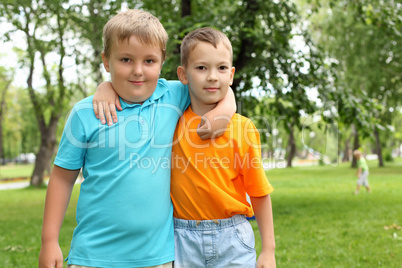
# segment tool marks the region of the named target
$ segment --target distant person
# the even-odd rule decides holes
[[[353,154],[357,161],[357,169],[358,167],[357,174],[356,172],[358,178],[356,190],[354,192],[355,195],[359,193],[361,186],[367,187],[366,188],[368,193],[372,193],[370,188],[368,179],[369,171],[368,165],[360,150],[354,150]]]
[[[102,55],[104,67],[111,75],[111,84],[118,94],[122,109],[117,112],[118,122],[112,126],[102,125],[95,116],[92,106],[92,96],[84,99],[75,105],[66,123],[48,186],[46,198],[42,234],[42,243],[39,258],[39,267],[63,267],[63,256],[59,243],[59,234],[76,178],[82,168],[84,180],[81,185],[76,214],[77,225],[74,232],[67,260],[68,268],[83,267],[171,267],[174,256],[173,209],[170,197],[170,167],[173,136],[178,119],[190,103],[188,88],[178,81],[168,81],[159,78],[166,51],[167,33],[158,19],[147,12],[136,10],[128,10],[117,15],[107,22],[103,30],[104,48]],[[229,100],[229,104],[215,109],[219,115],[225,114],[226,108],[233,106],[233,113],[229,113],[225,116],[233,116],[235,104]],[[211,132],[215,123],[212,119]],[[223,122],[225,130],[228,122]]]
[[[180,119],[175,131],[172,160],[171,196],[174,208],[175,250],[175,268],[200,268],[204,267],[225,268],[276,268],[274,229],[270,193],[274,190],[267,179],[262,165],[259,134],[251,120],[238,114],[226,119],[230,122],[223,136],[208,140],[201,140],[195,133],[202,116],[213,108],[222,100],[233,81],[235,69],[232,65],[233,55],[231,43],[225,34],[212,28],[201,28],[189,33],[183,40],[181,47],[181,64],[178,68],[178,77],[182,83],[189,86],[191,104]],[[258,224],[262,243],[262,249],[257,262],[253,229],[246,217],[253,216],[253,209]],[[251,198],[251,206],[247,200],[247,193]]]

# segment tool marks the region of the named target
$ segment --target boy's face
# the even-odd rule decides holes
[[[161,48],[143,44],[136,36],[132,36],[127,40],[121,41],[113,45],[108,59],[103,53],[102,57],[105,69],[111,74],[111,81],[115,90],[120,97],[127,102],[132,103],[142,103],[150,97],[156,88],[162,65],[162,53]]]
[[[180,81],[184,84],[189,84],[190,96],[193,105],[196,101],[198,105],[207,105],[216,104],[225,97],[229,87],[232,83],[235,70],[231,63],[231,55],[229,50],[221,43],[218,44],[216,49],[212,44],[205,42],[199,42],[190,53],[187,65],[186,67],[182,66],[178,67],[178,74]]]

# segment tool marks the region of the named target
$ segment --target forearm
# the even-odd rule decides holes
[[[212,114],[216,116],[222,115],[227,116],[231,118],[236,111],[236,103],[235,96],[233,91],[230,87],[224,98],[219,102],[218,103],[215,109],[206,114]]]
[[[273,222],[273,218],[271,200],[269,195],[262,197],[251,197],[251,200],[254,212],[259,229],[261,238],[262,246],[262,252],[273,253],[275,249],[274,227]]]
[[[70,198],[74,183],[79,171],[80,170],[73,171],[65,170],[57,166],[54,166],[49,182],[47,191],[45,204],[43,224],[42,231],[42,243],[58,243],[59,233]]]
[[[119,98],[113,87],[111,82],[103,82],[99,84],[93,97],[93,106],[94,112],[96,117],[100,119],[102,124],[108,122],[108,126],[112,124],[112,121],[116,123],[117,121],[117,117],[116,108],[121,111],[122,109]]]
[[[234,94],[230,87],[228,91],[223,99],[219,102],[215,108],[204,115],[207,124],[211,126],[212,135],[216,135],[219,136],[223,134],[227,127],[232,117],[236,111],[236,102]]]

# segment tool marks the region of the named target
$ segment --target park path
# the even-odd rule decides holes
[[[28,187],[30,185],[30,181],[29,180],[25,180],[23,181],[18,181],[12,182],[0,183],[0,191],[3,190],[20,189]],[[44,182],[47,186],[48,182],[48,178],[45,178]]]
[[[28,181],[24,181],[20,182],[14,182],[0,183],[0,190],[18,189],[24,188],[29,186],[30,184],[30,182]]]

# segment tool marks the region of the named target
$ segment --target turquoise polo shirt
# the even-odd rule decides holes
[[[152,96],[142,104],[128,104],[121,101],[123,110],[117,112],[119,122],[111,126],[103,125],[94,115],[91,96],[75,104],[67,120],[54,164],[65,169],[74,170],[82,168],[84,179],[81,185],[76,214],[77,225],[74,232],[68,257],[68,264],[96,267],[139,267],[160,265],[174,260],[173,208],[170,198],[170,166],[173,135],[178,120],[190,102],[188,88],[178,81],[167,81],[161,78]]]

